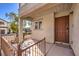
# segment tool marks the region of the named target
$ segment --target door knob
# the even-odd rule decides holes
[[[67,26],[67,31],[69,29]]]

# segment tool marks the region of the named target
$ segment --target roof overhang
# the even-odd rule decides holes
[[[69,8],[71,4],[65,4],[65,6],[63,3],[47,3],[49,4],[44,4],[41,6],[31,11],[29,10],[28,12],[24,11],[23,15],[21,12],[20,14],[20,18],[23,19],[24,19],[29,16],[30,17],[34,18],[39,14],[44,12],[55,7],[56,6],[63,5],[62,8],[64,8],[64,6],[67,7],[64,9],[68,9]],[[62,9],[60,7],[62,6],[59,7],[57,8]],[[66,5],[67,5],[68,6],[66,6]],[[30,7],[30,6],[29,5],[29,7]],[[58,10],[57,9],[57,11],[58,11]]]

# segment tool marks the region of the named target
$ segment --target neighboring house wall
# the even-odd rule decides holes
[[[0,28],[0,30],[4,30],[6,32],[3,34],[7,34],[8,30],[8,28]]]
[[[8,22],[7,22],[4,20],[0,19],[0,22],[3,22],[3,24],[0,24],[0,30],[4,30],[6,35],[8,31]]]
[[[0,26],[2,26],[6,27],[8,24],[6,21],[2,20],[0,20],[0,22],[3,22],[5,24],[1,25]]]

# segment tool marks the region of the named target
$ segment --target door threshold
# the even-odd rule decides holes
[[[66,45],[71,45],[68,43],[60,42],[56,41],[55,44],[59,44]]]
[[[55,45],[58,46],[66,48],[71,48],[69,43],[57,42],[55,42]]]

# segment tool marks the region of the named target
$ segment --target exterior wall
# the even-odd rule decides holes
[[[42,29],[39,30],[36,30],[34,29],[35,26],[34,26],[34,22],[33,22],[33,25],[32,25],[33,28],[32,28],[32,36],[34,39],[38,39],[38,40],[43,39],[44,37],[46,37],[46,41],[50,43],[54,43],[54,21],[55,19],[54,19],[55,17],[61,17],[61,16],[68,15],[70,11],[70,9],[72,4],[60,4],[55,6],[55,7],[51,7],[51,8],[44,11],[39,11],[39,10],[35,11],[35,14],[33,14],[33,15],[36,15],[34,16],[34,21],[36,20],[39,20],[41,18],[42,20],[41,21],[42,21]],[[32,10],[29,8],[34,7],[32,6],[28,8],[26,11],[26,6],[22,8],[20,13],[22,17],[24,14],[26,14],[26,15],[29,16],[27,15],[28,13],[23,13],[23,12],[28,11],[29,13],[32,14],[29,10]],[[54,15],[54,12],[56,12],[56,14]],[[29,6],[29,5],[33,5],[33,4],[30,4],[28,5]],[[30,15],[30,17],[32,17],[32,15]],[[35,9],[35,8],[32,8],[32,9]],[[36,4],[34,4],[35,5],[37,6]],[[25,8],[23,9],[23,8]],[[36,13],[36,12],[38,12]],[[54,17],[54,16],[56,16]],[[39,4],[38,4],[39,5]],[[52,4],[53,5],[53,4]],[[42,8],[43,8],[43,7]],[[37,8],[38,9],[38,8]],[[29,10],[28,10],[29,9]],[[24,10],[25,10],[25,11]],[[23,13],[23,14],[22,14]]]
[[[65,9],[65,7],[63,8],[55,9],[59,11],[58,12],[54,14],[54,11],[51,11],[54,9],[50,8],[52,9],[48,11],[44,11],[47,12],[42,14],[40,13],[38,13],[39,15],[36,16],[33,22],[32,28],[33,26],[32,31],[32,37],[35,39],[41,40],[42,39],[45,37],[46,37],[46,41],[50,43],[54,43],[54,23],[55,17],[59,17],[69,15],[69,39],[70,41],[69,42],[75,54],[75,55],[79,55],[79,50],[78,52],[79,48],[79,38],[78,40],[79,36],[78,37],[79,33],[79,4],[73,4],[73,9],[72,7],[73,13],[74,14],[70,14],[71,11],[68,9],[69,10],[64,10],[60,11],[59,9]],[[38,30],[36,30],[34,29],[35,25],[34,27],[34,22],[38,20],[38,22],[40,18],[42,22],[42,29]]]
[[[4,21],[5,20],[0,20],[0,22],[3,22],[5,24],[1,25],[0,26],[0,30],[5,30],[5,34],[7,34],[8,30],[8,22]]]
[[[1,26],[7,27],[8,25],[9,24],[5,21],[4,20],[0,20],[0,22],[3,22],[4,24],[5,25],[0,25]]]
[[[38,19],[42,18],[42,24],[43,22],[42,27],[42,29],[40,30],[36,30],[34,29],[35,25],[34,27],[34,23],[33,21],[33,25],[32,28],[33,26],[32,33],[32,37],[39,40],[44,38],[45,37],[46,37],[46,41],[50,43],[54,43],[54,23],[55,17],[59,17],[69,15],[69,21],[70,19],[71,21],[71,16],[68,14],[70,14],[70,11],[67,10],[67,11],[58,12],[54,14],[54,12],[49,12],[44,14],[39,17],[38,17],[34,20],[40,20]],[[71,27],[70,25],[69,27]],[[70,24],[71,24],[71,23],[70,22]],[[70,34],[70,33],[69,32],[69,34]],[[71,40],[71,37],[70,38]]]
[[[55,14],[55,17],[59,17],[64,16],[69,14],[69,17],[70,15],[69,20],[69,24],[70,22],[69,27],[70,27],[69,32],[69,34],[70,38],[69,36],[71,46],[75,54],[75,55],[79,55],[79,50],[78,52],[79,48],[79,35],[78,37],[79,33],[79,4],[74,4],[73,7],[73,14],[70,14],[69,13],[70,11],[65,10],[61,12],[59,10],[59,12]],[[54,16],[54,12],[52,12],[50,13],[41,15],[35,18],[34,20],[38,20],[38,19],[42,18],[42,23],[43,23],[42,25],[42,29],[40,30],[35,30],[34,27],[34,21],[32,26],[33,27],[32,30],[32,37],[39,40],[40,39],[44,38],[45,37],[46,37],[46,41],[52,43],[54,42]],[[63,8],[58,7],[61,9],[65,9],[65,7]],[[55,9],[58,10],[60,9]]]
[[[5,30],[5,34],[9,33],[8,32],[8,28],[0,28],[0,30]]]
[[[47,14],[37,18],[38,19],[42,18],[42,29],[38,30],[35,30],[34,27],[35,27],[33,23],[33,25],[32,28],[33,26],[32,33],[32,37],[39,40],[43,39],[45,37],[47,42],[52,43],[54,42],[54,13],[50,13],[48,14]]]
[[[72,25],[72,35],[71,33],[72,39],[72,44],[71,45],[73,50],[75,54],[75,55],[79,56],[79,4],[74,4],[73,12],[73,16],[72,20],[73,18]]]

